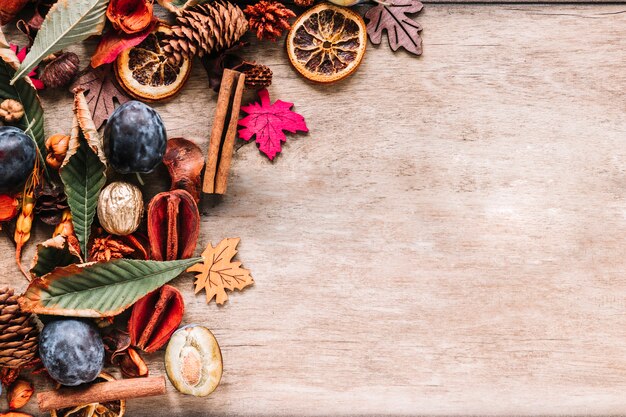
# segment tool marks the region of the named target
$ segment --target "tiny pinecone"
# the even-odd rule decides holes
[[[179,62],[183,57],[203,56],[230,48],[235,45],[248,28],[248,23],[243,12],[238,6],[226,1],[216,1],[211,3],[194,6],[179,12],[176,19],[177,25],[171,27],[172,34],[166,41],[164,48],[165,52],[169,54],[173,60]]]
[[[261,64],[251,64],[250,67],[244,70],[245,77],[245,86],[250,89],[261,89],[266,88],[270,86],[272,82],[272,70],[268,66]]]
[[[59,224],[62,218],[64,210],[68,208],[67,198],[63,190],[62,186],[53,184],[46,182],[43,188],[36,190],[35,195],[37,199],[36,201],[35,212],[38,218],[48,225],[55,226]]]
[[[291,29],[288,19],[295,16],[294,12],[287,8],[281,3],[277,1],[270,1],[262,0],[256,4],[247,6],[244,12],[249,22],[250,28],[256,31],[257,38],[262,39],[275,40],[282,35],[283,31]]]
[[[23,313],[20,309],[17,301],[19,296],[15,294],[13,290],[6,287],[0,289],[0,367],[15,368],[21,367],[34,359],[38,348],[38,342],[39,330],[34,318],[31,314]]]
[[[298,6],[303,7],[307,7],[311,6],[314,2],[314,0],[294,0],[294,3]]]

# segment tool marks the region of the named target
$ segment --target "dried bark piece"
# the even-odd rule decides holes
[[[131,340],[131,344],[146,352],[154,352],[166,344],[171,336],[181,323],[184,312],[184,304],[182,295],[177,289],[169,285],[165,285],[159,289],[147,295],[134,304],[128,328]]]
[[[198,207],[194,199],[186,190],[174,190],[157,194],[149,204],[147,224],[152,259],[160,261],[191,258],[195,250],[199,233],[200,217]]]
[[[381,43],[383,30],[387,30],[387,35],[390,47],[394,52],[400,47],[405,48],[408,52],[418,55],[422,55],[422,40],[419,33],[422,29],[421,25],[410,19],[405,15],[417,13],[422,10],[423,4],[417,0],[391,0],[377,5],[368,10],[364,17],[369,20],[367,27],[367,32],[372,43],[377,45]]]
[[[204,167],[204,157],[201,149],[195,143],[183,138],[173,138],[167,141],[166,153],[163,158],[163,163],[167,168],[172,181],[171,190],[178,189],[182,189],[190,193],[197,204],[200,200],[201,184],[201,173]]]

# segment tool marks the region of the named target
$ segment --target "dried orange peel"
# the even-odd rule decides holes
[[[329,3],[321,3],[304,12],[293,25],[287,37],[287,51],[291,63],[298,72],[306,78],[316,82],[325,83],[335,82],[348,76],[354,72],[360,64],[365,52],[367,41],[366,25],[363,20],[358,14],[347,8],[333,5]]]
[[[173,62],[163,50],[163,39],[171,33],[171,29],[166,25],[160,23],[156,30],[145,39],[141,44],[123,51],[118,57],[114,66],[116,77],[122,89],[134,98],[144,101],[152,102],[171,98],[179,92],[187,80],[191,70],[191,59],[184,57],[177,63]]]

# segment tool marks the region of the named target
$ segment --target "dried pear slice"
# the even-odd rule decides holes
[[[198,325],[188,325],[176,331],[172,336],[168,344],[165,355],[165,366],[168,377],[176,389],[182,393],[200,397],[209,395],[216,389],[220,382],[223,370],[221,350],[216,339],[208,328]]]

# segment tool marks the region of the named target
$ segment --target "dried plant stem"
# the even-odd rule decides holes
[[[36,159],[33,172],[25,185],[23,195],[21,212],[18,217],[14,236],[14,240],[16,244],[16,251],[15,255],[17,264],[24,275],[30,282],[31,278],[28,272],[24,268],[21,261],[23,247],[30,238],[33,219],[34,221],[34,210],[36,199],[34,195],[34,191],[41,181],[41,171],[38,158]]]

